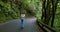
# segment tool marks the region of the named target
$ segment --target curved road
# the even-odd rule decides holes
[[[2,25],[0,25],[0,32],[43,32],[40,30],[39,29],[36,23],[36,18],[26,18],[24,22],[24,29],[21,29],[21,20],[20,19],[12,20],[10,21],[13,21]]]

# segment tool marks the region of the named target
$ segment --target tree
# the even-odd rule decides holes
[[[58,0],[51,0],[52,2],[52,16],[51,27],[53,27],[55,15],[57,7]]]
[[[42,15],[41,19],[42,19],[44,23],[48,25],[49,23],[49,21],[51,21],[51,26],[53,27],[55,15],[57,7],[58,0],[42,0]],[[53,20],[50,20],[51,18]]]

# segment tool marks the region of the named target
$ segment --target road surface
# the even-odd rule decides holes
[[[36,18],[26,18],[24,21],[24,29],[21,29],[21,20],[20,19],[12,20],[11,21],[11,22],[1,25],[0,26],[0,32],[41,32],[41,30],[39,30],[38,25],[36,23]]]

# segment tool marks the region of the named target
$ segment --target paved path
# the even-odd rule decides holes
[[[20,19],[12,20],[13,21],[2,25],[0,25],[0,32],[40,32],[36,23],[36,18],[28,18],[26,19],[25,20],[24,25],[24,29],[21,29],[21,20]]]

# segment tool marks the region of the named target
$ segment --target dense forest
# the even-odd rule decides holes
[[[39,12],[40,8],[39,6],[40,6],[40,1],[39,0],[26,0],[25,1],[23,0],[21,1],[21,0],[0,0],[0,14],[1,16],[0,16],[1,18],[0,18],[0,23],[1,21],[9,20],[10,19],[20,18],[20,15],[22,11],[22,13],[26,13],[26,15],[32,14],[32,15],[37,15],[37,13],[39,14],[38,12]],[[10,18],[8,19],[8,18]],[[38,6],[37,6],[38,5]],[[37,12],[37,13],[36,13]],[[28,13],[28,14],[27,14]]]
[[[56,28],[54,29],[60,30],[60,0],[0,0],[0,23],[7,22],[5,21],[15,19],[22,18],[20,17],[21,13],[25,13],[26,15],[26,17],[31,16],[36,16],[37,20],[42,22],[50,26]]]

